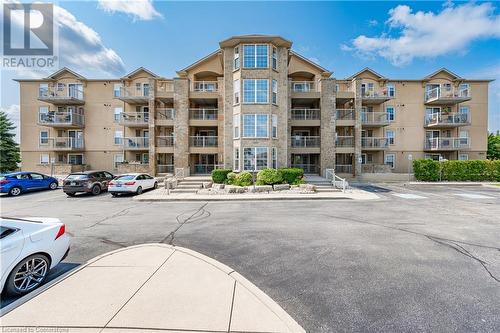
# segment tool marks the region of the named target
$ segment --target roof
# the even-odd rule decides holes
[[[149,74],[154,77],[160,77],[151,71],[141,66],[141,67],[138,68],[122,77],[122,79],[126,79],[130,78],[136,74],[141,71],[143,71]]]
[[[82,80],[86,80],[87,79],[83,76],[73,71],[66,67],[64,67],[57,71],[45,78],[46,80],[49,79],[56,79],[56,77],[65,72],[67,72]]]
[[[349,77],[348,79],[352,79],[356,77],[362,73],[366,71],[367,71],[380,78],[381,79],[387,79],[380,74],[376,72],[370,68],[369,67],[365,67],[365,68]]]
[[[332,75],[332,72],[326,69],[315,62],[307,58],[292,50],[290,50],[290,55],[294,55],[298,57],[300,59],[310,64],[320,70],[324,72],[325,74]]]
[[[440,69],[436,71],[425,77],[424,76],[424,80],[429,79],[440,73],[440,72],[444,72],[448,74],[454,78],[455,79],[464,79],[462,78],[456,74],[447,69],[443,67],[443,68]]]
[[[222,41],[219,44],[221,48],[227,47],[231,47],[241,43],[248,42],[260,42],[265,43],[267,42],[272,43],[277,46],[282,46],[290,48],[292,46],[292,42],[280,36],[274,35],[252,34],[242,35],[233,36]]]
[[[195,67],[203,62],[208,60],[217,55],[221,54],[221,50],[217,50],[200,59],[186,67],[176,72],[180,75],[183,73],[184,73]]]

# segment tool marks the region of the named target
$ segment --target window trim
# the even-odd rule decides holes
[[[392,164],[391,169],[395,169],[396,165],[396,154],[392,153],[386,153],[388,154],[384,154],[384,165],[388,165],[387,161],[387,157],[392,156],[393,160],[392,159]]]
[[[277,71],[278,69],[278,53],[277,48],[273,45],[270,47],[272,48],[271,53],[271,66],[273,70]]]
[[[269,137],[269,116],[268,114],[260,113],[250,113],[246,114],[243,114],[243,125],[241,128],[243,129],[241,133],[240,134],[241,138],[246,139],[268,139]],[[245,133],[245,116],[253,116],[254,118],[254,136],[246,136]],[[266,136],[257,136],[257,130],[258,126],[257,117],[259,116],[265,116],[266,118]]]
[[[271,136],[273,139],[277,139],[278,137],[278,117],[276,114],[272,114],[271,117]]]
[[[243,97],[242,104],[269,104],[269,79],[243,79]],[[257,99],[257,81],[266,81],[266,101],[264,102],[258,102]],[[253,81],[254,83],[254,101],[250,102],[246,101],[245,94],[245,82],[247,81]]]
[[[239,51],[239,46],[235,46],[233,50],[233,71],[236,71],[240,69],[241,67],[241,54]],[[236,65],[237,63],[237,67]]]
[[[46,153],[41,153],[39,157],[40,164],[50,164],[50,154]],[[47,156],[47,162],[43,162],[42,157],[43,156]]]
[[[259,171],[263,169],[257,169],[257,149],[265,149],[266,151],[266,164],[264,168],[270,167],[269,166],[269,147],[257,146],[259,147],[244,147],[243,150],[243,171]],[[246,150],[249,149],[253,150],[253,163],[254,169],[249,169],[245,168],[245,150]]]
[[[274,105],[278,105],[278,81],[274,79],[272,79],[271,88],[271,103]],[[276,92],[275,90],[276,87]]]
[[[268,69],[269,67],[269,44],[256,43],[254,44],[243,44],[242,46],[243,54],[242,52],[243,58],[243,64],[242,68],[245,69]],[[260,46],[266,46],[267,51],[266,54],[266,66],[264,67],[258,67],[257,64],[258,63],[257,58],[257,47]],[[247,67],[245,64],[245,47],[247,46],[252,46],[254,49],[254,66],[252,67]]]
[[[387,116],[388,121],[392,122],[396,121],[396,108],[393,106],[385,106],[385,111],[388,115]],[[390,113],[386,110],[391,109],[392,109],[392,118],[391,120],[389,116]]]
[[[387,96],[390,97],[394,97],[395,99],[396,95],[396,88],[394,83],[387,83],[385,86],[387,90]],[[392,87],[393,89],[393,95],[391,96],[389,87]]]
[[[123,143],[124,134],[122,130],[116,130],[114,131],[114,135],[113,139],[114,145],[122,145]],[[120,135],[122,136],[116,136],[117,132],[122,134]],[[117,143],[116,139],[119,139],[117,138],[121,139],[119,143]]]
[[[49,144],[49,131],[47,130],[40,130],[39,135],[39,145],[44,146],[50,145]],[[47,133],[46,142],[42,142],[42,133]]]
[[[395,145],[395,131],[391,129],[386,129],[384,135],[385,133],[385,137],[387,140],[389,145]],[[387,133],[392,133],[392,138],[388,137]],[[390,139],[392,139],[392,143],[391,144]]]

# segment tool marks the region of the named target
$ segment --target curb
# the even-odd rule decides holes
[[[492,186],[500,188],[500,187],[494,185],[499,183],[497,182],[409,182],[406,184],[413,185],[424,185],[445,186],[452,186],[456,185],[463,186]]]
[[[302,198],[296,197],[278,197],[274,198],[270,197],[264,197],[260,198],[256,197],[248,198],[212,198],[208,197],[200,198],[168,198],[170,199],[162,198],[142,198],[140,196],[132,198],[134,201],[147,202],[196,202],[203,201],[201,202],[214,201],[227,201],[225,202],[233,201],[238,202],[261,201],[287,201],[310,200],[375,200],[373,199],[355,199],[347,197],[327,197],[323,196],[313,197],[306,197]]]

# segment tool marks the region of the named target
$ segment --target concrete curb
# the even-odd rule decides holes
[[[489,186],[489,185],[500,188],[500,187],[494,185],[499,183],[497,182],[408,182],[408,184],[413,185],[425,185],[446,186],[452,185],[469,186]]]
[[[143,198],[139,197],[135,197],[132,199],[136,201],[147,202],[193,202],[204,201],[202,202],[211,201],[237,201],[241,202],[258,201],[284,201],[311,200],[357,200],[352,198],[346,197],[332,197],[320,196],[299,198],[297,197],[266,197],[258,198],[254,197],[250,198],[222,198],[212,197],[190,198]],[[375,200],[373,199],[356,199],[359,200]]]

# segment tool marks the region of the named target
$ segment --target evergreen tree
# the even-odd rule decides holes
[[[0,111],[0,172],[2,173],[15,170],[19,167],[17,165],[20,161],[20,155],[19,148],[18,144],[14,140],[14,131],[16,127],[14,125],[10,120],[7,115],[4,111]]]
[[[491,160],[499,160],[500,158],[500,131],[497,131],[495,135],[494,133],[489,133],[488,138],[487,158]]]

